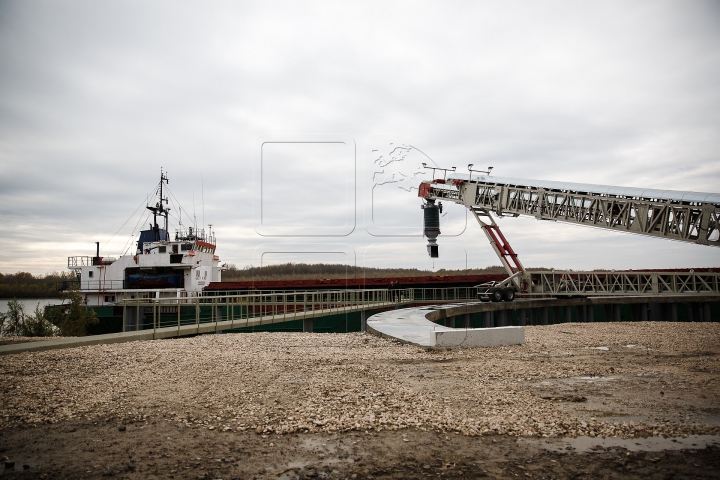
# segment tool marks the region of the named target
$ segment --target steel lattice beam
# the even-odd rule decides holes
[[[490,211],[500,216],[531,216],[541,220],[552,220],[705,245],[720,246],[720,195],[638,189],[502,178],[486,176],[475,179],[460,175],[451,175],[444,184],[440,181],[422,182],[419,195],[426,198],[446,200],[461,204],[471,209]]]

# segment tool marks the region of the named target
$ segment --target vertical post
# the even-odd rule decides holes
[[[587,312],[586,321],[590,323],[593,323],[594,321],[594,305],[588,305],[587,308]]]
[[[313,319],[311,318],[306,318],[304,319],[303,320],[303,332],[306,333],[313,333]]]
[[[649,304],[645,303],[644,303],[640,305],[640,321],[643,322],[647,322],[649,319]]]
[[[224,317],[222,311],[223,307],[222,304],[217,304],[217,302],[215,308],[216,312],[215,316],[216,322],[216,333],[218,330],[218,323],[224,320]],[[218,331],[222,333],[222,330]]]
[[[540,324],[543,325],[548,325],[548,307],[542,307],[541,310],[541,319]]]
[[[712,316],[711,307],[710,303],[705,302],[707,303],[702,304],[702,307],[704,311],[703,320],[705,322],[712,322]]]
[[[614,318],[613,318],[615,322],[620,322],[621,320],[621,311],[620,306],[619,304],[615,304],[614,306],[613,304],[613,314]]]
[[[492,313],[491,311],[487,311],[482,313],[483,328],[489,328],[493,327],[492,320]]]
[[[463,315],[463,327],[467,329],[468,328],[472,328],[472,323],[471,325],[472,319],[472,315],[469,313],[467,313]]]
[[[565,312],[565,323],[571,323],[572,321],[572,309],[569,305],[564,308]]]
[[[519,326],[526,326],[526,310],[524,309],[520,309],[519,311],[518,320]]]
[[[197,295],[195,298],[194,296],[195,310],[195,316],[197,332],[199,334],[200,315],[199,298]]]
[[[126,331],[127,321],[127,307],[124,303],[123,308],[123,323],[122,332],[124,332]]]
[[[678,320],[677,307],[677,303],[671,303],[670,306],[670,321],[675,322],[679,321]]]
[[[455,328],[455,317],[453,316],[446,318],[446,326],[451,328]]]
[[[366,332],[367,328],[367,311],[361,309],[360,314],[360,328],[361,332]]]
[[[180,319],[181,321],[180,314],[180,299],[178,296],[177,301],[177,328],[178,328],[177,332],[177,336],[180,337]]]

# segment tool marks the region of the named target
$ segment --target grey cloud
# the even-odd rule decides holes
[[[216,225],[223,260],[242,265],[252,260],[252,248],[263,241],[253,231],[253,166],[259,161],[257,135],[272,133],[345,133],[356,139],[358,164],[357,229],[342,240],[359,251],[379,240],[365,233],[362,167],[366,137],[380,132],[419,144],[442,166],[493,165],[498,175],[718,192],[720,132],[720,8],[716,2],[691,2],[577,2],[434,3],[232,2],[201,5],[190,2],[0,2],[0,221],[4,226],[0,271],[28,269],[37,273],[59,269],[77,246],[110,237],[153,187],[161,165],[170,171],[171,188],[187,210],[201,211],[200,173],[204,177],[205,221]],[[562,267],[717,266],[720,259],[713,249],[516,219],[501,223],[528,264]],[[302,220],[334,222],[345,214],[332,199],[346,196],[345,185],[330,178],[324,183],[326,203],[321,209],[303,212],[295,192],[277,200],[271,207],[307,214]],[[394,239],[383,239],[392,254],[382,258],[395,265],[427,264],[423,241],[417,237],[415,250]],[[473,224],[466,233],[454,239],[479,266],[496,261]],[[411,225],[417,200],[413,191],[409,200],[397,200],[399,221]],[[292,192],[293,174],[276,176],[281,188]],[[51,253],[35,248],[55,238]]]

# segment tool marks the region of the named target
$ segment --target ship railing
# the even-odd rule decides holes
[[[89,256],[69,256],[68,259],[68,268],[75,268],[87,266],[92,266],[96,264],[94,259],[97,257]]]
[[[73,289],[77,289],[81,291],[96,291],[117,290],[121,290],[127,288],[126,286],[127,282],[123,280],[103,280],[81,281],[75,281],[72,280],[68,281],[62,281],[57,283],[56,286],[57,290],[61,291],[65,291]]]

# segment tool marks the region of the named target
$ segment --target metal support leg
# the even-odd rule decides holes
[[[540,324],[543,325],[548,325],[548,307],[542,307],[541,310],[541,317]]]
[[[587,308],[587,315],[586,319],[588,323],[593,323],[594,321],[594,306],[592,305],[588,305]]]
[[[621,312],[620,305],[615,304],[617,305],[613,305],[613,319],[616,323],[621,321]]]
[[[472,328],[472,315],[468,313],[463,315],[463,328]]]
[[[445,322],[447,327],[454,328],[455,328],[455,317],[453,316],[451,317],[447,317]]]
[[[565,312],[565,323],[571,323],[572,321],[572,308],[568,306],[564,308]]]
[[[703,307],[704,312],[703,319],[704,322],[711,322],[712,320],[711,306],[710,303],[704,303],[702,307]]]
[[[688,322],[692,322],[696,321],[694,304],[690,303],[686,305],[686,312],[687,320]]]
[[[649,305],[647,304],[641,304],[640,307],[640,321],[645,322],[649,321]]]
[[[671,305],[670,303],[670,321],[674,322],[678,322],[677,305],[676,303],[672,303]]]
[[[306,333],[313,333],[313,319],[311,318],[305,318],[307,319],[303,319],[303,332]]]

